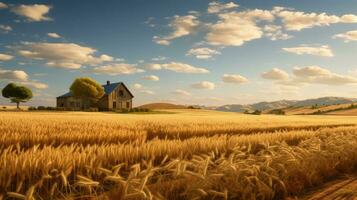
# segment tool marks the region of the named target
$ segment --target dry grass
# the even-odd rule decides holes
[[[256,116],[206,111],[191,111],[183,110],[175,114],[129,115],[98,113],[45,113],[13,113],[9,112],[1,113],[0,120],[1,143],[0,148],[0,196],[24,199],[41,198],[43,199],[88,196],[106,199],[264,199],[278,199],[291,195],[296,195],[308,188],[325,181],[326,178],[355,170],[357,160],[357,118],[349,117],[307,116]]]

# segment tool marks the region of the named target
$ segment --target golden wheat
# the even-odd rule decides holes
[[[127,115],[96,113],[48,113],[44,112],[0,113],[0,193],[0,197],[8,197],[24,199],[77,197],[81,196],[108,199],[208,199],[214,198],[225,199],[277,199],[292,195],[297,195],[305,189],[321,182],[326,178],[355,170],[357,163],[357,118],[349,117],[295,116],[255,116],[203,111],[181,111],[175,114],[137,115]]]

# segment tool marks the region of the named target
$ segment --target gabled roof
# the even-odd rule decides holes
[[[115,91],[115,87],[116,88],[121,84],[122,84],[124,88],[128,91],[131,96],[134,97],[132,93],[130,91],[125,85],[123,82],[119,82],[115,83],[112,83],[108,85],[107,84],[103,85],[102,85],[104,89],[105,95],[108,95],[113,92],[114,89]],[[58,98],[70,97],[73,96],[71,92],[68,92],[62,95],[57,97]]]

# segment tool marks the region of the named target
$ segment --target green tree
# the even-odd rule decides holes
[[[98,100],[104,95],[104,88],[96,81],[95,80],[88,77],[84,77],[80,78],[76,78],[70,87],[70,90],[74,97],[80,98],[83,99],[83,103],[87,98],[92,106],[93,104],[97,104]],[[84,108],[84,105],[81,106]]]
[[[24,86],[19,86],[13,83],[9,83],[2,91],[2,96],[10,99],[12,103],[16,103],[17,105],[17,109],[19,109],[19,104],[22,102],[26,102],[32,98],[33,96],[32,91],[28,88]]]

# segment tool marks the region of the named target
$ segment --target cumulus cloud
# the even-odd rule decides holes
[[[305,67],[301,67],[303,68],[296,67],[293,72],[294,74],[298,79],[300,81],[308,83],[313,83],[329,85],[343,85],[348,84],[357,83],[357,79],[353,77],[334,73],[326,69],[322,68],[318,66],[309,66]]]
[[[305,67],[295,67],[293,71],[293,74],[298,77],[308,77],[321,76],[325,76],[331,74],[331,72],[329,70],[322,68],[318,66],[307,66]]]
[[[340,21],[343,23],[357,23],[357,15],[350,14],[346,14],[346,15],[341,16]]]
[[[315,26],[327,26],[331,24],[338,23],[356,23],[357,21],[357,15],[347,14],[340,17],[335,15],[329,15],[325,13],[307,13],[299,11],[289,10],[282,8],[277,12],[277,16],[281,18],[284,25],[287,30],[291,30],[298,31],[303,30],[301,29],[311,28]]]
[[[1,2],[0,3],[0,9],[5,9],[9,7],[5,4],[6,3]]]
[[[156,93],[154,91],[150,90],[140,90],[140,92],[146,94],[150,95],[154,95]]]
[[[94,66],[106,62],[113,61],[113,58],[109,56],[104,54],[98,57],[94,55],[97,50],[93,48],[89,47],[81,46],[77,44],[71,43],[31,43],[27,42],[22,44],[19,48],[18,52],[21,56],[37,60],[42,60],[46,61],[48,66],[53,67],[72,69],[79,69],[83,65],[87,65]]]
[[[168,58],[163,56],[159,56],[154,58],[150,59],[153,61],[162,61],[167,59]]]
[[[23,81],[18,83],[31,87],[38,89],[44,89],[48,88],[48,85],[37,81]]]
[[[97,67],[94,67],[91,71],[97,74],[105,74],[113,76],[118,75],[129,74],[133,74],[137,73],[144,72],[144,70],[137,68],[136,65],[123,63],[113,63],[111,64],[105,65]]]
[[[207,12],[210,13],[217,13],[227,10],[239,7],[239,5],[238,5],[233,2],[231,2],[223,4],[219,2],[210,2],[208,8]]]
[[[199,67],[195,67],[191,65],[183,63],[177,62],[169,62],[171,63],[159,64],[148,64],[147,67],[148,69],[155,70],[159,70],[163,69],[173,71],[180,73],[193,73],[191,74],[209,73],[209,71],[207,69]]]
[[[335,85],[357,84],[357,78],[347,75],[338,74],[330,71],[330,70],[323,68],[319,66],[306,66],[302,67],[296,67],[293,69],[293,73],[290,79],[285,73],[285,78],[280,78],[277,76],[276,78],[272,77],[268,79],[270,79],[275,80],[277,84],[289,86],[298,86],[312,84]]]
[[[345,42],[353,41],[357,41],[357,30],[352,30],[354,31],[347,31],[349,32],[334,35],[333,38],[340,38],[344,39]]]
[[[11,9],[12,12],[20,16],[27,18],[28,21],[36,22],[43,21],[48,21],[52,19],[46,15],[50,12],[51,6],[40,4],[34,4],[32,5],[19,5],[12,8]]]
[[[213,90],[215,88],[215,84],[211,82],[207,81],[202,81],[191,85],[192,88],[198,89],[202,89]]]
[[[212,57],[213,55],[217,55],[222,54],[218,51],[213,49],[207,48],[193,48],[188,51],[186,55],[190,56],[194,56],[198,59],[208,59]]]
[[[176,89],[173,93],[177,95],[185,96],[189,96],[192,94],[189,92],[184,90],[178,89]]]
[[[220,20],[216,23],[210,26],[208,34],[206,35],[206,39],[210,45],[234,46],[242,46],[245,42],[260,38],[262,37],[263,33],[262,29],[257,25],[257,21],[270,21],[274,20],[274,15],[269,11],[265,10],[255,9],[256,10],[251,10],[239,12],[232,12],[219,14],[218,16]]]
[[[261,76],[266,79],[275,80],[285,80],[289,78],[289,74],[286,72],[278,68],[274,68],[269,71],[262,73],[262,75]]]
[[[1,54],[0,52],[0,61],[8,61],[14,58],[14,56],[6,54]]]
[[[160,80],[158,76],[152,75],[147,75],[143,77],[143,79],[153,81],[159,81]]]
[[[31,87],[38,89],[43,89],[48,88],[48,85],[35,80],[29,80],[29,76],[25,71],[21,70],[8,70],[0,69],[0,81],[3,80],[5,80],[17,83]]]
[[[180,16],[176,15],[170,23],[169,26],[174,30],[168,35],[163,37],[157,36],[153,36],[153,41],[161,45],[169,45],[171,40],[188,35],[192,34],[195,29],[199,24],[200,23],[196,16],[192,15]]]
[[[61,36],[59,34],[55,33],[47,33],[48,36],[52,38],[61,38]]]
[[[248,79],[238,74],[224,74],[222,78],[223,82],[227,83],[231,83],[240,84],[248,82]]]
[[[137,90],[139,90],[143,88],[144,87],[140,84],[139,83],[135,83],[134,85],[133,83],[133,88]]]
[[[311,55],[327,57],[333,57],[334,55],[332,51],[329,46],[325,45],[321,45],[323,46],[315,46],[317,47],[309,46],[303,46],[287,48],[282,48],[284,51],[292,53],[299,55],[307,54]]]
[[[11,26],[5,25],[1,25],[0,23],[0,32],[5,33],[7,33],[13,30]]]
[[[283,32],[283,30],[282,26],[269,24],[270,25],[265,25],[264,28],[265,36],[269,38],[274,41],[277,40],[286,40],[292,38],[292,36],[288,34]]]
[[[27,81],[28,79],[28,75],[25,71],[19,70],[13,70],[15,71],[10,70],[6,70],[0,69],[0,79],[3,79],[15,81]]]

